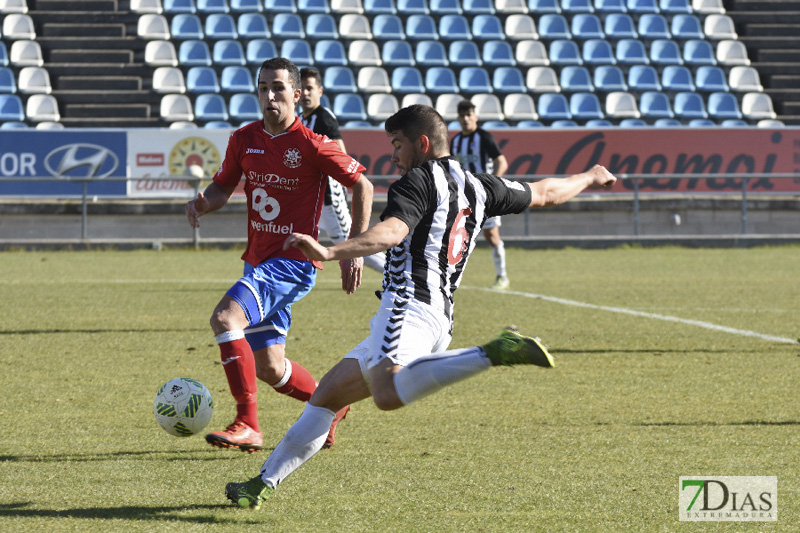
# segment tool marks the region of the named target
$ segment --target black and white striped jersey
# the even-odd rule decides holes
[[[487,131],[478,127],[475,131],[468,135],[459,132],[450,140],[450,150],[452,155],[463,165],[465,169],[473,173],[492,173],[494,169],[493,166],[493,160],[501,155],[501,151],[494,137]]]
[[[452,322],[453,294],[459,285],[469,256],[474,248],[483,223],[488,217],[521,212],[529,206],[531,199],[530,189],[524,184],[516,183],[488,174],[473,174],[465,170],[459,162],[451,157],[429,161],[409,171],[389,187],[387,206],[381,216],[381,220],[391,217],[399,218],[409,226],[410,232],[402,242],[388,251],[382,290],[393,293],[397,300],[412,299],[440,308]]]

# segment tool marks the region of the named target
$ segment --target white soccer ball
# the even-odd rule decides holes
[[[160,387],[156,395],[154,403],[154,414],[160,426],[169,434],[180,437],[185,437],[193,435],[203,430],[212,418],[213,410],[213,402],[211,394],[201,382],[190,378],[175,378]]]

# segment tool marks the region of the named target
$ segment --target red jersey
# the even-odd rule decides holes
[[[318,238],[318,222],[321,214],[328,175],[349,188],[366,168],[341,151],[336,143],[325,136],[314,133],[296,119],[286,132],[274,136],[265,131],[262,121],[255,122],[233,132],[229,140],[225,157],[213,181],[224,188],[235,187],[243,176],[248,208],[248,243],[242,259],[253,266],[274,257],[281,257],[309,261],[298,248],[282,249],[286,238],[292,233],[303,233]],[[321,268],[321,262],[313,261],[316,267]]]

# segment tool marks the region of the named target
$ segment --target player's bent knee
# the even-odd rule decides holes
[[[402,402],[394,391],[389,391],[381,392],[373,391],[373,400],[377,408],[384,411],[389,411],[398,409],[404,406],[403,402]]]

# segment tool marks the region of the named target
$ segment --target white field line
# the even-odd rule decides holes
[[[564,305],[611,312],[689,325],[742,336],[753,337],[768,341],[792,344],[800,344],[797,340],[723,326],[707,322],[633,310],[624,308],[598,305],[550,296],[506,290],[500,291],[487,288],[461,286],[466,289],[476,290],[543,300]]]

